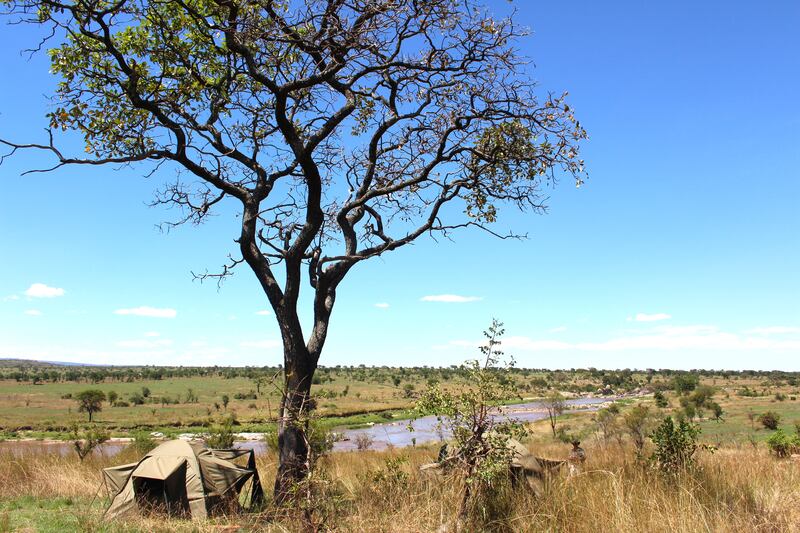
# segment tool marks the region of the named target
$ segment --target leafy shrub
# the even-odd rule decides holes
[[[787,457],[793,453],[797,453],[800,448],[800,435],[789,436],[781,429],[777,429],[767,440],[767,444],[771,452],[775,454],[778,457]]]
[[[233,430],[233,424],[234,422],[232,417],[226,417],[222,424],[212,427],[205,438],[206,445],[211,448],[223,449],[230,448],[234,445],[235,437]]]
[[[699,377],[692,374],[681,374],[675,376],[672,380],[673,389],[679,394],[684,394],[693,391],[699,383]]]
[[[766,429],[777,430],[779,426],[781,416],[773,411],[767,411],[759,416],[758,420]]]
[[[73,442],[73,446],[81,462],[98,446],[109,439],[110,435],[105,431],[96,427],[82,428],[76,424],[71,428],[70,437]]]
[[[654,398],[657,408],[665,408],[669,407],[669,402],[665,395],[660,391],[654,392]]]
[[[258,398],[257,394],[255,391],[251,390],[246,393],[243,393],[239,392],[234,394],[234,399],[241,400],[254,400]]]
[[[139,455],[142,456],[146,454],[158,445],[149,432],[145,431],[138,431],[134,433],[133,440],[129,446]]]
[[[694,454],[698,447],[697,438],[700,433],[699,427],[685,420],[680,420],[677,425],[669,415],[661,423],[653,432],[650,437],[656,447],[650,459],[663,473],[674,474],[694,465]]]
[[[452,465],[460,470],[465,482],[459,508],[457,529],[469,531],[485,531],[489,525],[493,531],[507,526],[512,510],[509,497],[510,479],[509,473],[514,451],[508,446],[509,438],[521,438],[526,432],[523,426],[503,416],[495,416],[498,410],[503,413],[500,402],[516,395],[513,379],[501,379],[510,374],[513,360],[503,367],[499,364],[503,353],[499,348],[504,331],[500,322],[493,320],[491,325],[484,333],[487,342],[480,347],[481,359],[466,362],[461,368],[467,384],[457,389],[444,389],[438,385],[427,389],[416,404],[417,416],[436,415],[440,424],[439,429],[448,429],[453,437]]]
[[[142,394],[138,392],[135,392],[130,395],[129,400],[131,404],[136,405],[143,405],[145,402],[145,398]]]
[[[113,403],[113,407],[129,407],[130,405],[130,403],[126,401],[122,400],[117,400],[117,401]]]
[[[405,457],[386,458],[383,467],[370,473],[371,481],[375,489],[375,493],[383,499],[391,500],[407,490],[409,481],[409,474],[402,468],[409,460]]]

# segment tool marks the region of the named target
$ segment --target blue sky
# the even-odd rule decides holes
[[[800,54],[800,5],[796,2],[517,2],[517,21],[534,31],[519,46],[537,64],[534,73],[544,90],[571,92],[569,100],[591,136],[582,149],[591,177],[580,190],[564,180],[551,191],[547,216],[503,213],[498,228],[512,227],[531,236],[524,242],[497,241],[477,233],[463,233],[454,241],[425,241],[357,267],[341,287],[322,364],[450,365],[474,356],[480,333],[494,316],[506,323],[506,351],[525,367],[800,369],[800,175]],[[41,155],[22,154],[0,167],[0,254],[0,356],[116,364],[276,364],[282,361],[277,328],[253,275],[243,269],[222,287],[194,282],[189,271],[217,270],[233,247],[237,220],[222,215],[199,227],[183,227],[163,235],[155,226],[176,214],[146,206],[156,186],[171,175],[143,179],[143,169],[66,169],[51,174],[20,177],[21,171],[41,163]],[[53,84],[44,55],[29,60],[17,51],[36,42],[31,29],[5,26],[0,33],[0,137],[40,141],[46,123],[47,95]],[[508,1],[492,2],[497,13],[510,9]]]

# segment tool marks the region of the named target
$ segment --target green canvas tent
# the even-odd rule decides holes
[[[174,516],[190,516],[194,518],[204,518],[226,503],[239,502],[246,484],[249,488],[243,499],[243,505],[250,507],[263,501],[264,496],[256,468],[253,450],[231,449],[218,450],[207,448],[201,444],[178,440],[172,440],[162,444],[148,453],[138,462],[104,469],[104,482],[112,501],[105,513],[105,518],[113,518],[132,509],[161,511]],[[247,455],[246,467],[239,466],[232,461]]]

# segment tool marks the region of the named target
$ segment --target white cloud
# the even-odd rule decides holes
[[[442,294],[440,295],[428,295],[421,298],[421,301],[428,302],[462,303],[477,301],[484,299],[481,297],[469,296],[465,296],[449,294]]]
[[[146,337],[159,337],[160,335],[160,333],[155,331],[147,331],[149,332],[145,332],[144,335]]]
[[[647,314],[645,313],[638,313],[632,318],[627,319],[630,321],[632,320],[638,322],[649,322],[667,320],[672,318],[671,315],[664,313]]]
[[[567,327],[565,326],[559,326],[549,330],[550,333],[556,333],[563,332],[567,330]]]
[[[42,314],[42,312],[38,310],[34,309],[30,309],[25,311],[24,312],[25,315],[34,316],[41,316]]]
[[[115,310],[113,314],[122,315],[126,315],[150,317],[161,318],[175,318],[177,313],[175,309],[167,308],[157,308],[146,306],[142,306],[134,308],[122,309]]]
[[[134,349],[152,349],[173,345],[172,341],[168,339],[149,340],[143,339],[136,339],[132,340],[125,340],[117,342],[116,345],[121,348]]]
[[[19,296],[17,295],[10,295],[3,298],[3,301],[14,301],[19,300]]]
[[[749,330],[745,331],[745,333],[757,335],[770,335],[791,334],[795,334],[800,333],[800,327],[784,326],[770,326],[768,327],[761,327],[753,328]]]
[[[247,341],[241,342],[239,346],[246,348],[276,348],[282,346],[282,342],[279,340],[268,339],[270,340]]]
[[[256,312],[255,314],[257,315],[266,316],[272,316],[272,311],[265,309],[266,310],[261,310]]]
[[[50,298],[63,296],[65,292],[63,288],[50,287],[41,283],[33,283],[24,293],[26,296],[34,298]]]
[[[375,307],[377,308],[386,309],[390,307],[390,304],[388,303],[375,303],[374,306]]]

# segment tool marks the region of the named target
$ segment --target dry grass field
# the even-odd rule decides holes
[[[35,437],[46,428],[47,420],[81,419],[73,400],[61,398],[66,394],[91,387],[118,391],[123,398],[147,386],[153,396],[176,394],[190,386],[197,393],[199,402],[160,406],[154,403],[128,407],[104,407],[95,424],[118,433],[137,426],[185,428],[185,423],[171,425],[171,418],[209,420],[235,411],[244,427],[267,424],[268,408],[248,409],[247,404],[269,405],[273,398],[266,392],[256,400],[232,400],[226,410],[212,407],[223,392],[230,395],[253,388],[252,379],[214,376],[127,382],[29,384],[6,380],[0,383],[0,410],[7,440],[0,449],[0,531],[185,532],[262,531],[429,532],[453,531],[464,483],[458,476],[429,478],[420,474],[419,466],[435,459],[438,447],[434,444],[388,450],[332,453],[322,458],[314,477],[311,522],[298,506],[278,509],[271,505],[260,511],[197,521],[131,515],[109,524],[101,515],[109,500],[101,487],[101,468],[138,459],[133,446],[110,458],[97,450],[82,463],[74,453],[58,454],[44,444],[15,445],[14,438]],[[578,532],[612,531],[655,532],[702,532],[800,531],[800,460],[776,457],[764,442],[774,433],[760,425],[757,416],[770,410],[780,416],[780,426],[786,434],[794,434],[800,414],[796,376],[706,375],[698,383],[713,389],[713,400],[722,407],[722,418],[714,419],[707,408],[694,419],[702,430],[699,441],[716,449],[697,451],[697,468],[674,477],[665,477],[647,460],[654,446],[648,438],[642,460],[637,459],[629,434],[619,424],[613,438],[603,439],[597,413],[568,411],[557,420],[564,433],[581,438],[588,457],[584,471],[574,477],[562,473],[550,478],[539,495],[507,484],[494,485],[491,503],[483,507],[480,525],[469,525],[461,531]],[[316,393],[330,394],[318,401],[325,428],[359,423],[359,419],[342,415],[412,407],[415,400],[403,387],[410,382],[418,392],[426,387],[426,379],[409,372],[398,386],[387,378],[358,380],[331,372],[330,379],[313,387]],[[692,396],[671,390],[670,376],[636,374],[627,381],[631,391],[644,386],[661,391],[668,405],[658,408],[652,393],[619,401],[618,423],[638,404],[647,405],[654,422],[660,417],[682,413],[682,403]],[[563,372],[515,376],[524,395],[542,395],[555,388],[567,392],[593,385],[586,373]],[[554,438],[546,420],[531,424],[525,445],[537,456],[565,460],[571,446]],[[277,462],[272,451],[257,455],[257,464],[268,495]],[[30,425],[30,431],[13,431],[13,426]],[[463,384],[456,376],[447,385]]]
[[[576,476],[558,475],[549,480],[539,498],[524,490],[497,487],[501,507],[509,511],[503,520],[487,521],[482,530],[531,532],[548,531],[593,532],[601,530],[643,532],[771,532],[800,530],[800,461],[774,458],[764,447],[726,445],[712,453],[701,452],[697,471],[674,478],[664,478],[645,463],[638,462],[628,442],[604,442],[595,438],[583,443],[588,455],[585,471]],[[0,456],[0,530],[9,531],[299,531],[306,528],[298,512],[268,509],[261,513],[222,517],[200,522],[133,516],[110,523],[102,521],[102,510],[107,501],[100,487],[100,468],[135,459],[135,452],[128,450],[112,460],[96,454],[82,463],[73,455],[62,456],[32,452],[26,456]],[[432,460],[437,450],[430,447],[331,454],[322,461],[319,496],[313,517],[320,531],[434,532],[453,523],[461,486],[458,478],[426,478],[419,474],[418,466]],[[560,459],[566,457],[569,446],[546,438],[546,428],[539,424],[527,446],[539,456]],[[274,473],[275,457],[269,452],[258,457],[258,468],[266,485]]]

